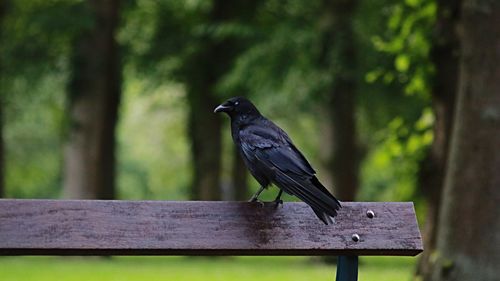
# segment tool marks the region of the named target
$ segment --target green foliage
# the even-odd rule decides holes
[[[147,88],[145,81],[134,79],[130,74],[125,76],[127,81],[122,107],[118,138],[119,147],[118,184],[118,194],[120,199],[158,199],[181,200],[187,198],[190,172],[189,158],[189,147],[185,129],[187,106],[181,87],[172,83],[162,87],[148,89],[149,95],[142,94]]]
[[[423,19],[419,21],[412,20],[413,25],[404,24],[406,32],[402,34],[399,31],[409,15],[400,14],[401,6],[405,4],[400,1],[389,0],[385,1],[362,1],[358,11],[358,17],[356,21],[356,27],[360,48],[359,57],[360,70],[359,97],[359,104],[361,108],[361,126],[369,132],[369,136],[386,127],[389,122],[397,117],[402,117],[407,124],[412,124],[419,119],[423,108],[429,106],[429,86],[432,67],[429,61],[427,47],[430,43],[429,29],[433,19]],[[408,39],[413,35],[413,30],[425,35],[425,44],[415,44],[413,40]],[[423,81],[425,91],[413,92],[407,89],[411,83],[418,84]],[[394,45],[402,45],[399,49],[382,48],[381,46]],[[407,9],[406,14],[419,13],[419,10]],[[410,82],[409,79],[415,78],[417,82]],[[414,76],[417,72],[425,76]],[[413,63],[408,58],[414,58]]]
[[[61,181],[60,177],[62,153],[61,137],[63,114],[63,94],[54,90],[60,87],[65,78],[61,75],[48,75],[38,83],[36,89],[32,89],[33,85],[27,80],[22,77],[17,78],[12,84],[11,91],[17,94],[11,94],[6,102],[4,136],[7,150],[6,157],[6,196],[17,198],[38,198],[57,197],[60,191]],[[30,95],[24,94],[29,91]]]
[[[254,36],[253,31],[245,14],[253,12],[241,12],[241,18],[215,19],[212,10],[213,3],[209,1],[137,1],[137,5],[129,9],[125,13],[127,20],[119,36],[127,51],[129,60],[134,67],[141,73],[148,75],[151,80],[162,81],[167,78],[189,84],[194,79],[199,79],[196,75],[204,66],[209,49],[218,44],[225,45],[234,45],[234,39],[243,42],[248,38]],[[220,72],[226,69],[223,61],[214,61],[210,68],[214,71]],[[233,4],[227,6],[235,9],[253,9],[250,4]],[[230,47],[229,52],[222,54],[230,58],[232,51]],[[226,13],[231,15],[231,11]]]
[[[82,0],[34,1],[26,0],[10,1],[2,29],[3,35],[5,39],[0,47],[0,55],[3,67],[1,75],[9,77],[22,76],[30,79],[43,78],[47,71],[53,72],[57,70],[62,71],[68,70],[64,67],[70,48],[70,43],[76,34],[93,23],[86,15],[86,10]]]
[[[264,106],[273,105],[273,110],[284,108],[291,110],[290,106],[294,104],[299,105],[296,110],[303,110],[311,105],[311,97],[317,96],[331,80],[331,76],[322,69],[318,67],[321,50],[321,34],[319,30],[318,14],[321,14],[321,1],[266,1],[259,11],[255,28],[258,36],[247,50],[237,59],[231,72],[225,77],[220,86],[221,91],[230,91],[243,87],[248,90],[253,97],[265,101]]]
[[[433,121],[433,116],[431,110],[425,110],[419,120],[412,126],[406,125],[401,117],[396,118],[390,122],[386,129],[378,132],[377,137],[379,143],[368,156],[362,170],[362,176],[364,192],[360,195],[362,200],[390,201],[395,199],[407,201],[412,201],[415,197],[415,187],[418,177],[419,164],[427,152],[427,148],[431,143],[433,138],[431,128]]]
[[[371,39],[377,51],[389,54],[393,57],[394,63],[393,67],[389,68],[378,68],[366,74],[366,80],[373,81],[379,79],[383,79],[387,84],[394,80],[403,85],[405,94],[412,95],[419,95],[425,98],[430,98],[430,80],[433,70],[429,54],[431,46],[430,40],[436,13],[436,3],[431,0],[406,0],[408,1],[396,3],[389,7],[392,15],[389,17],[386,28],[386,34],[373,36]]]
[[[362,87],[360,129],[362,141],[371,148],[362,166],[361,177],[363,189],[361,198],[365,200],[415,200],[419,165],[432,141],[432,127],[434,119],[430,107],[430,95],[433,67],[430,61],[431,33],[435,21],[436,3],[430,0],[399,1],[365,1],[360,10],[361,15],[382,11],[385,18],[378,18],[380,25],[369,24],[363,20],[372,21],[372,16],[360,20],[358,32],[362,35],[362,44],[369,52],[363,56],[367,59],[363,64],[366,70]],[[365,93],[370,90],[372,94]]]
[[[82,6],[83,1],[62,0],[58,1],[20,1],[9,1],[7,12],[1,26],[3,39],[0,45],[1,92],[5,116],[4,135],[6,146],[6,196],[11,197],[24,197],[37,198],[56,197],[60,192],[61,181],[62,145],[61,138],[64,119],[64,89],[68,73],[67,63],[70,49],[70,43],[76,33],[92,23],[85,17],[86,11]]]

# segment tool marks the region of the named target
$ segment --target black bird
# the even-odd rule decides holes
[[[283,130],[260,114],[256,107],[247,99],[242,97],[235,97],[226,101],[217,107],[214,112],[225,112],[231,117],[231,131],[233,140],[242,156],[248,169],[261,186],[259,190],[253,195],[250,201],[258,201],[258,197],[263,190],[272,184],[276,185],[280,190],[275,200],[276,204],[282,203],[281,196],[283,191],[299,198],[310,206],[321,221],[328,225],[337,214],[337,210],[341,207],[340,203],[319,181],[315,175],[316,173],[300,151],[295,146],[289,137]]]

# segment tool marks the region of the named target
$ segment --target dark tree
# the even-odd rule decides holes
[[[427,213],[423,235],[425,250],[420,259],[416,274],[428,278],[431,271],[432,263],[430,258],[434,252],[436,244],[437,225],[446,168],[454,113],[458,79],[459,42],[457,32],[457,25],[460,14],[460,1],[450,0],[437,0],[438,8],[431,57],[436,70],[432,92],[432,103],[435,116],[435,122],[433,130],[434,139],[427,156],[421,163],[419,178],[419,187],[427,202]]]
[[[208,72],[198,74],[197,78],[192,80],[188,87],[189,115],[189,135],[191,143],[191,151],[193,160],[194,170],[191,192],[191,199],[198,200],[221,200],[220,181],[221,153],[221,121],[219,116],[214,116],[212,109],[216,107],[219,102],[214,93],[215,81],[209,79],[210,63],[211,57],[208,55],[199,58],[200,66],[200,72],[206,71]],[[204,64],[202,60],[208,60]]]
[[[500,275],[500,222],[498,214],[498,202],[500,202],[500,97],[500,50],[500,2],[485,0],[463,0],[460,24],[460,43],[462,51],[460,57],[458,93],[451,141],[440,213],[436,252],[437,264],[433,267],[432,280],[497,280]]]
[[[341,200],[348,201],[354,201],[359,183],[358,179],[359,163],[359,151],[357,143],[357,133],[355,115],[356,90],[357,78],[357,62],[356,45],[353,24],[353,20],[357,5],[357,1],[346,0],[324,1],[325,13],[325,21],[329,23],[323,30],[323,48],[321,61],[328,61],[328,67],[333,79],[328,91],[329,95],[327,104],[332,136],[331,144],[333,147],[328,165],[333,178],[333,187],[335,196]]]
[[[64,198],[91,198],[112,199],[115,195],[115,130],[121,93],[121,66],[118,45],[115,38],[119,20],[120,0],[103,1],[97,0],[88,0],[85,4],[92,21],[92,25],[78,35],[73,45],[73,54],[71,64],[72,75],[68,87],[68,111],[69,125],[64,154]]]
[[[0,84],[0,91],[2,91],[0,94],[0,198],[4,197],[5,195],[5,182],[4,178],[5,170],[5,146],[3,130],[3,124],[4,120],[3,113],[4,101],[3,94],[3,89],[4,85]],[[1,79],[2,79],[0,76],[0,83],[2,83]]]
[[[5,65],[0,61],[0,198],[5,196],[5,153],[4,128],[4,111],[6,90],[4,72]],[[5,39],[3,30],[4,28],[4,21],[8,6],[8,0],[2,0],[0,3],[0,46]]]
[[[230,69],[236,56],[245,49],[245,41],[234,35],[227,35],[219,38],[213,34],[208,34],[197,43],[203,43],[203,47],[190,57],[186,63],[184,78],[187,87],[189,108],[189,134],[191,142],[194,167],[194,174],[191,192],[191,199],[204,200],[221,200],[221,193],[220,175],[221,165],[221,119],[219,115],[213,114],[213,109],[222,101],[217,96],[217,84]],[[207,21],[207,25],[217,26],[223,24],[239,22],[244,23],[250,21],[254,15],[259,1],[234,1],[214,0]],[[240,181],[241,174],[237,174],[235,179]]]
[[[239,152],[235,150],[233,155],[232,172],[232,182],[234,193],[234,199],[239,201],[248,200],[250,195],[248,185],[247,183],[248,175],[247,169]]]

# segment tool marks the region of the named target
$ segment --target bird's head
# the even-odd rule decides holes
[[[256,107],[247,99],[243,97],[234,97],[227,100],[223,103],[215,108],[214,113],[225,112],[231,117],[242,115],[252,116],[253,115],[260,115],[260,114]]]

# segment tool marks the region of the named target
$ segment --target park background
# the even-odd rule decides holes
[[[360,280],[492,280],[499,275],[500,253],[500,68],[500,3],[492,0],[239,0],[194,0],[176,1],[132,0],[0,0],[0,198],[134,199],[171,200],[246,200],[259,186],[248,174],[231,141],[227,117],[212,113],[215,106],[231,96],[247,96],[264,114],[285,129],[317,170],[319,179],[342,201],[414,201],[426,248],[419,258],[362,258]],[[331,280],[335,267],[320,259],[255,257],[239,258],[175,258],[115,257],[110,258],[0,257],[0,280],[202,280],[262,279]],[[265,199],[273,199],[277,191],[274,187],[263,194]],[[296,200],[288,195],[284,201]]]

